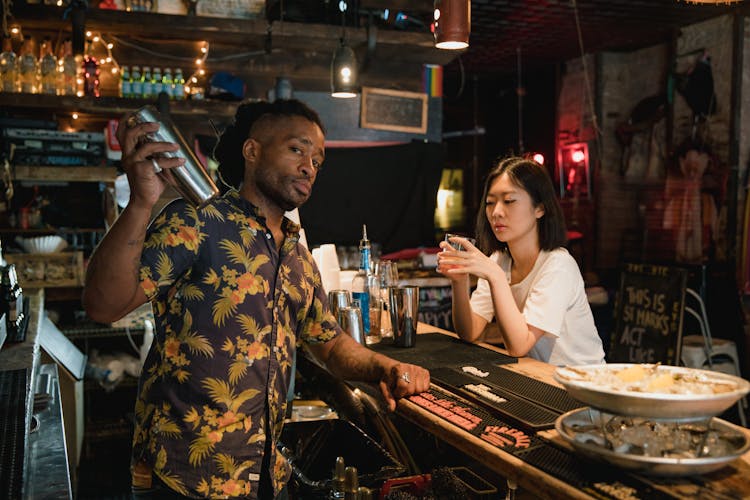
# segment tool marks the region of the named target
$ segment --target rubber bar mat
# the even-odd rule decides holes
[[[479,377],[466,373],[469,377],[486,385],[507,391],[561,414],[581,407],[586,405],[568,395],[566,390],[521,374],[489,364],[473,365],[478,371],[486,372],[487,376]]]
[[[419,365],[430,370],[434,368],[448,366],[460,366],[468,364],[493,364],[497,365],[517,362],[517,358],[493,351],[478,345],[472,344],[450,336],[438,333],[418,334],[415,347],[409,348],[398,347],[385,340],[377,344],[367,346],[375,351],[402,362]]]
[[[438,368],[430,371],[430,377],[432,382],[445,387],[454,392],[459,391],[461,396],[486,408],[493,413],[498,413],[503,417],[528,430],[536,431],[553,427],[560,414],[546,408],[505,390],[484,384],[481,380],[471,376],[457,369],[447,368]]]
[[[29,368],[16,370],[0,371],[0,491],[5,498],[22,498],[24,464],[25,460],[26,424],[26,399]]]
[[[462,398],[455,396],[437,388],[432,387],[429,391],[415,395],[409,396],[409,400],[422,408],[502,450],[512,453],[520,449],[524,449],[541,444],[541,439],[497,418],[478,406]]]
[[[518,458],[551,475],[597,498],[618,500],[623,499],[638,499],[659,500],[676,498],[662,491],[656,489],[637,478],[613,467],[584,459],[566,450],[540,440],[541,444],[535,447],[519,451],[515,453]]]

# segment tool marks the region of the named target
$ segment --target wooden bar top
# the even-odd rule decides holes
[[[532,493],[540,498],[559,499],[586,499],[597,498],[525,462],[511,454],[496,447],[426,410],[405,398],[399,401],[398,410],[399,414],[476,460],[500,475],[516,482],[519,488]],[[750,451],[718,471],[701,476],[701,481],[692,481],[688,478],[671,478],[667,481],[650,479],[646,476],[636,476],[657,490],[675,498],[750,498]],[[520,358],[517,363],[502,365],[503,369],[511,370],[558,387],[563,387],[553,379],[555,366],[529,358]],[[541,431],[537,434],[571,450],[570,446],[553,429]],[[420,322],[417,333],[437,332],[456,337],[453,333]],[[480,344],[488,349],[507,354],[503,349],[487,344]],[[750,438],[750,431],[745,431]]]

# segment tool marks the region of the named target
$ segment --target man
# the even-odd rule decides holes
[[[90,259],[83,299],[85,309],[94,320],[111,323],[148,300],[153,303],[158,331],[140,377],[133,448],[133,489],[135,498],[225,497],[285,498],[289,468],[274,446],[282,429],[295,344],[300,343],[339,377],[377,382],[390,409],[395,409],[397,398],[429,389],[429,373],[420,367],[396,362],[363,347],[341,332],[329,310],[319,274],[308,251],[298,243],[299,227],[282,215],[306,202],[324,158],[324,132],[317,114],[298,100],[240,105],[233,124],[222,135],[215,153],[225,177],[231,170],[244,167],[240,191],[231,190],[199,211],[179,199],[169,204],[147,229],[151,210],[165,187],[156,171],[180,166],[184,160],[163,158],[159,154],[178,149],[174,144],[138,140],[159,127],[149,122],[128,128],[124,118],[117,133],[123,152],[122,164],[132,188],[129,203]]]

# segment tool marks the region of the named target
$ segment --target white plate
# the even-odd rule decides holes
[[[555,371],[554,378],[565,387],[572,397],[590,406],[616,414],[666,419],[700,419],[720,414],[736,402],[750,391],[750,382],[739,377],[722,373],[682,367],[659,365],[640,365],[648,369],[655,369],[658,375],[669,374],[677,380],[670,389],[674,390],[682,385],[681,380],[694,380],[709,387],[721,388],[725,392],[712,392],[705,394],[660,392],[668,389],[649,389],[645,387],[639,387],[637,382],[623,382],[613,374],[638,365],[630,364],[608,364],[567,367],[560,367]]]
[[[683,476],[708,473],[719,469],[741,456],[750,449],[750,441],[740,427],[717,418],[711,418],[711,428],[734,437],[731,450],[727,454],[720,456],[692,458],[678,457],[654,457],[615,451],[591,439],[581,439],[587,433],[580,429],[586,426],[601,426],[601,421],[609,419],[612,415],[604,415],[592,408],[580,408],[561,415],[556,421],[555,428],[560,436],[582,454],[596,461],[604,460],[612,465],[648,475],[663,476]]]

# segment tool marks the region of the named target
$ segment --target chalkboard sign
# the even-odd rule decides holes
[[[659,363],[677,366],[679,360],[682,331],[683,310],[687,275],[687,270],[673,267],[642,264],[626,264],[622,272],[616,307],[615,330],[612,335],[607,361],[619,363]]]
[[[362,92],[361,127],[384,130],[424,134],[427,130],[428,118],[427,94],[421,93],[363,87]]]

